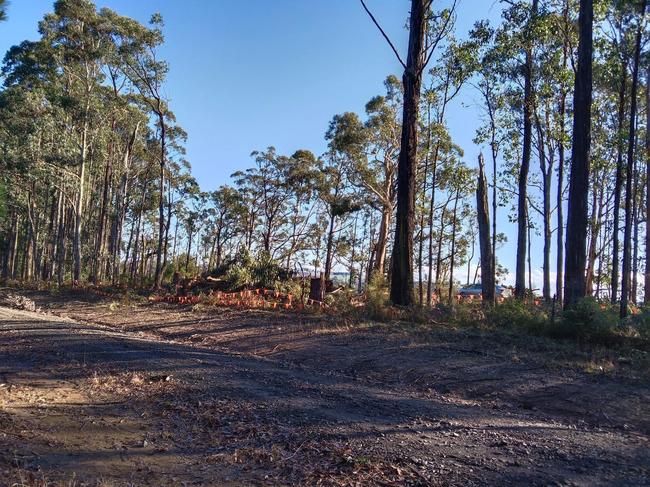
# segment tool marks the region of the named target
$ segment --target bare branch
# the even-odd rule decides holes
[[[457,5],[457,0],[455,0],[449,10],[449,14],[438,34],[435,39],[428,47],[430,50],[421,68],[420,72],[424,71],[429,63],[432,56],[441,40],[448,34],[447,28],[450,27],[450,23],[455,14],[456,9]]]
[[[370,17],[373,22],[379,30],[392,49],[401,65],[403,66],[406,71],[407,68],[405,64],[396,48],[390,39],[380,25],[374,16],[368,8],[364,0],[360,0],[361,3],[364,9]]]

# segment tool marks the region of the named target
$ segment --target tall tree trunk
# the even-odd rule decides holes
[[[631,291],[632,302],[636,305],[638,301],[638,266],[639,244],[639,203],[643,198],[643,189],[641,189],[641,195],[639,198],[639,173],[638,173],[635,160],[634,177],[633,202],[633,223],[634,227],[633,232],[633,244],[632,267],[632,286]]]
[[[18,223],[18,215],[14,214],[12,218],[12,222],[9,233],[6,238],[6,243],[5,252],[3,258],[2,278],[4,279],[12,277],[14,256],[17,245]]]
[[[78,284],[81,278],[81,241],[82,219],[82,207],[85,196],[85,180],[87,149],[88,123],[84,121],[84,126],[81,141],[81,159],[79,175],[79,186],[77,194],[77,198],[74,210],[75,211],[73,241],[73,281],[75,285]]]
[[[525,210],[525,214],[527,226],[527,254],[528,276],[528,288],[530,292],[531,299],[534,295],[533,285],[532,278],[532,270],[531,247],[531,238],[530,233],[533,227],[531,221],[529,211],[529,206],[527,203]]]
[[[440,219],[440,229],[438,234],[437,245],[436,261],[435,284],[435,289],[434,291],[438,298],[441,299],[442,294],[441,292],[442,290],[440,286],[441,282],[442,264],[442,245],[444,237],[444,232],[446,228],[447,224],[445,218],[445,213],[448,205],[451,200],[449,197],[441,210]]]
[[[359,214],[355,215],[354,223],[352,231],[351,248],[350,266],[349,273],[348,287],[351,288],[353,287],[355,269],[354,266],[356,257],[357,237],[358,215]]]
[[[188,244],[186,252],[186,257],[185,268],[186,274],[189,270],[189,264],[191,252],[192,245],[192,241],[193,233],[190,228],[188,232]]]
[[[646,9],[647,0],[640,0],[640,11],[639,24],[636,37],[631,94],[631,103],[629,123],[629,130],[627,160],[626,194],[625,201],[625,223],[623,247],[623,261],[621,291],[620,317],[625,318],[628,313],[628,303],[630,299],[629,291],[631,272],[632,207],[632,182],[633,176],[636,134],[637,100],[639,69],[641,49],[643,17]]]
[[[550,277],[551,255],[551,240],[552,236],[551,223],[551,197],[553,166],[552,156],[552,147],[549,146],[548,160],[545,145],[545,136],[541,122],[537,113],[535,117],[538,136],[539,150],[539,165],[542,178],[542,186],[543,208],[542,212],[543,222],[543,284],[542,293],[544,300],[549,304],[551,300],[551,281]],[[548,108],[547,110],[546,125],[550,127],[550,122],[548,118]]]
[[[479,239],[481,262],[480,260],[481,272],[482,294],[484,302],[494,304],[495,300],[495,287],[492,250],[490,232],[490,222],[487,183],[485,173],[483,153],[479,154],[479,173],[477,183],[477,214],[479,233]]]
[[[433,282],[433,245],[434,235],[433,228],[435,208],[435,198],[437,179],[437,164],[436,157],[434,157],[432,169],[432,183],[431,196],[429,204],[428,225],[429,230],[428,239],[428,264],[427,287],[427,306],[432,306]]]
[[[47,233],[48,237],[47,242],[47,248],[45,252],[44,260],[42,268],[42,279],[48,281],[52,278],[55,263],[56,247],[57,242],[56,233],[56,224],[61,207],[62,195],[61,191],[54,190],[52,193],[52,201]]]
[[[112,154],[109,154],[108,160],[105,169],[103,180],[102,196],[100,212],[98,220],[98,230],[95,245],[95,253],[93,257],[93,267],[91,275],[91,282],[96,283],[102,279],[103,265],[104,237],[106,229],[109,201],[110,187],[110,183],[112,179],[112,169],[111,164]],[[111,151],[113,150],[111,146]]]
[[[450,269],[449,284],[448,293],[449,303],[451,306],[453,299],[453,286],[454,268],[455,260],[456,242],[457,220],[457,211],[460,189],[461,188],[456,188],[456,194],[454,204],[453,216],[452,231],[452,244],[450,258]]]
[[[493,221],[492,219],[491,263],[491,281],[496,287],[496,252],[497,230],[497,209],[498,205],[497,194],[497,146],[494,130],[491,147],[492,155],[492,213]],[[494,303],[496,304],[496,299],[494,299]]]
[[[431,102],[427,102],[427,138],[424,170],[422,180],[422,198],[421,202],[422,210],[420,216],[420,237],[418,245],[418,277],[419,305],[423,307],[424,301],[423,265],[424,247],[425,231],[424,233],[425,223],[425,212],[424,210],[426,202],[427,186],[427,180],[430,162],[430,154],[432,133],[431,124]]]
[[[391,220],[391,216],[392,210],[391,206],[384,206],[382,208],[380,224],[376,247],[376,252],[373,272],[377,272],[383,275],[385,271],[385,266],[387,249]]]
[[[592,193],[592,209],[590,221],[591,223],[591,229],[587,254],[586,285],[586,295],[593,295],[594,291],[593,286],[596,266],[595,266],[598,255],[598,240],[600,235],[600,231],[602,219],[602,212],[604,193],[602,189],[595,187]]]
[[[68,226],[70,221],[72,220],[71,215],[71,208],[66,209],[64,204],[63,206],[59,222],[58,239],[59,239],[57,257],[57,282],[59,286],[62,286],[65,278],[65,272],[67,251],[66,238],[68,238]]]
[[[335,216],[332,214],[330,218],[330,222],[328,231],[326,247],[326,257],[324,273],[324,278],[326,282],[330,279],[331,272],[333,260],[333,248],[334,244],[335,224]]]
[[[163,275],[162,262],[163,258],[165,231],[165,206],[164,202],[165,184],[166,147],[166,127],[163,113],[158,113],[161,136],[161,141],[159,186],[158,190],[159,194],[159,215],[158,238],[155,273],[154,280],[154,289],[160,289]]]
[[[646,192],[646,223],[645,246],[646,250],[645,261],[644,292],[644,303],[650,303],[650,63],[647,68],[645,101],[646,103],[646,138],[645,142],[646,152],[646,183],[647,187]]]
[[[139,128],[139,121],[134,128],[124,153],[122,167],[122,175],[120,179],[119,189],[115,198],[116,202],[116,214],[112,239],[113,241],[113,283],[118,282],[120,275],[119,268],[120,270],[121,247],[124,222],[126,217],[128,186],[128,180],[130,169],[131,156]],[[125,259],[128,260],[128,254]]]
[[[167,266],[168,259],[169,237],[170,232],[172,215],[173,207],[174,202],[172,198],[173,196],[171,184],[168,184],[168,191],[167,214],[165,226],[163,252],[162,272],[164,272]]]
[[[618,122],[617,145],[617,162],[614,191],[613,232],[612,271],[612,279],[611,302],[616,303],[618,299],[619,263],[620,212],[622,188],[625,176],[625,171],[623,159],[624,150],[625,98],[627,83],[627,63],[623,60],[620,67],[621,71],[621,75],[618,104]]]
[[[401,147],[398,162],[397,189],[397,207],[395,239],[392,256],[390,299],[396,306],[409,306],[413,304],[413,244],[415,193],[415,177],[417,161],[418,129],[418,116],[422,74],[426,62],[425,41],[427,26],[426,11],[429,3],[425,0],[411,0],[409,44],[406,69],[403,76],[404,100],[402,124]]]
[[[556,300],[561,306],[563,302],[564,245],[564,217],[563,202],[564,180],[565,158],[565,144],[564,139],[566,132],[566,106],[567,92],[562,90],[559,107],[560,129],[558,148],[558,168],[557,205],[557,250],[556,277]],[[567,39],[565,35],[563,46],[563,71],[567,69],[569,47]],[[569,29],[568,12],[568,0],[564,6],[563,17],[565,24],[565,28]]]
[[[38,238],[38,226],[36,220],[36,208],[34,200],[36,190],[34,181],[28,195],[28,206],[27,210],[29,229],[29,233],[30,259],[28,259],[29,267],[27,275],[28,281],[33,276],[38,277],[38,269],[35,268],[36,266]]]
[[[527,202],[527,194],[528,176],[531,158],[533,111],[534,102],[533,81],[533,48],[530,44],[526,50],[524,89],[523,118],[524,118],[523,133],[522,160],[519,174],[518,187],[518,226],[515,283],[515,296],[520,299],[524,298],[526,289],[525,276],[525,271],[527,247],[527,235],[528,231],[525,216],[525,210]],[[533,0],[532,5],[530,24],[536,19],[538,10],[538,0]]]
[[[593,40],[593,0],[580,0],[579,27],[578,65],[575,82],[574,101],[573,142],[569,192],[568,215],[567,226],[571,231],[567,233],[566,247],[565,278],[565,307],[571,306],[578,300],[585,296],[585,278],[586,246],[588,219],[588,205],[591,139],[592,72]]]

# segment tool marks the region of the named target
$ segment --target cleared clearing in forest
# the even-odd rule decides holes
[[[477,332],[443,329],[423,339],[408,331],[377,334],[373,327],[343,328],[277,313],[232,311],[212,315],[158,305],[117,306],[109,302],[35,296],[36,302],[50,312],[75,318],[1,308],[0,322],[0,470],[9,483],[45,478],[66,483],[75,478],[78,485],[117,485],[296,485],[483,485],[487,484],[646,485],[650,466],[648,402],[650,390],[637,379],[584,373],[571,366],[557,367],[569,354],[557,345],[557,364],[536,359],[553,356],[541,343],[483,337]]]

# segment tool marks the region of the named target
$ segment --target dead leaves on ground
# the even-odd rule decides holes
[[[239,476],[255,479],[260,483],[270,485],[360,486],[369,485],[399,486],[406,485],[430,485],[431,481],[408,462],[396,460],[392,462],[370,456],[351,441],[332,439],[332,435],[320,433],[326,429],[315,425],[301,425],[279,414],[275,404],[249,399],[211,396],[202,388],[186,384],[168,375],[147,376],[141,373],[124,373],[120,374],[98,374],[89,382],[94,394],[117,401],[128,396],[128,404],[139,411],[144,411],[141,421],[146,424],[146,434],[142,444],[156,452],[174,451],[201,454],[202,460],[198,467],[208,477],[214,469],[225,469],[234,472],[232,480]]]

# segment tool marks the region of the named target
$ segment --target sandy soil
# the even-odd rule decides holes
[[[32,293],[41,313],[0,308],[0,485],[460,485],[650,485],[650,388],[646,376],[616,351],[599,354],[541,340],[438,327],[427,331],[381,326],[337,327],[326,319],[274,313],[215,310],[194,311],[166,305],[126,304],[89,296],[55,296]]]

